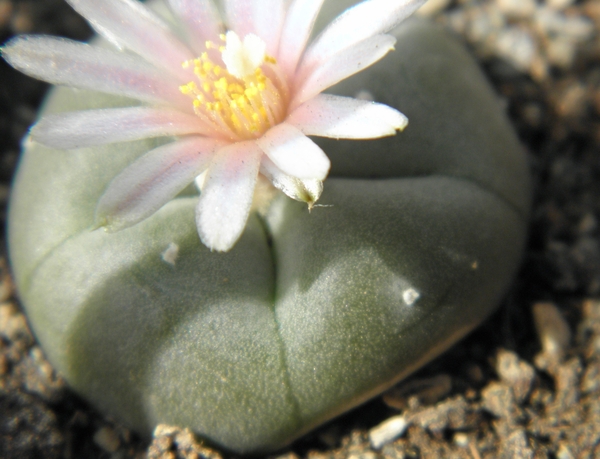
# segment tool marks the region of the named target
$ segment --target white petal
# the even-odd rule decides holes
[[[350,8],[335,19],[315,40],[307,50],[301,66],[309,70],[323,62],[327,61],[333,55],[370,37],[386,33],[398,25],[420,7],[427,0],[367,0]]]
[[[407,117],[398,111],[386,105],[373,102],[326,94],[320,94],[297,108],[288,116],[286,122],[295,126],[305,134],[333,138],[359,139],[376,138],[393,135],[399,130],[404,129],[408,123]]]
[[[196,213],[196,222],[200,237],[204,244],[212,250],[221,251],[228,251],[240,237],[245,227],[249,214],[253,198],[262,153],[254,141],[245,141],[232,144],[218,152],[210,165],[202,190]]]
[[[242,40],[247,34],[255,34],[267,44],[267,51],[270,56],[277,56],[280,36],[284,17],[284,7],[283,0],[223,0],[224,2],[228,28],[236,32]]]
[[[205,42],[210,41],[216,44],[219,43],[219,35],[223,29],[218,11],[211,0],[168,0],[169,5],[177,18],[183,25],[190,43],[197,55],[199,55],[206,50]]]
[[[195,58],[188,48],[180,42],[164,23],[144,5],[136,0],[67,0],[70,5],[79,13],[86,18],[97,31],[113,42],[138,54],[148,61],[174,75],[184,77],[182,62]]]
[[[322,194],[323,187],[322,181],[311,179],[302,180],[284,173],[266,156],[262,156],[260,172],[277,188],[293,199],[299,201],[307,203],[311,209]]]
[[[175,105],[187,111],[191,111],[191,104],[169,77],[137,57],[70,40],[45,36],[29,36],[18,37],[8,42],[2,49],[2,56],[15,68],[28,75],[53,84],[60,84],[143,100],[154,103],[159,102]]]
[[[212,133],[209,127],[205,126],[197,116],[183,113],[172,109],[143,107],[126,107],[128,108],[105,109],[62,113],[45,116],[33,127],[31,132],[33,139],[48,146],[59,149],[71,149],[155,137],[193,134],[208,135]]]
[[[293,100],[290,105],[292,109],[342,80],[370,66],[386,55],[394,46],[396,39],[389,35],[377,35],[356,44],[336,54],[321,64],[308,74],[304,80],[298,81]]]
[[[100,200],[96,209],[96,221],[98,227],[103,226],[110,231],[117,231],[133,225],[150,216],[173,198],[195,179],[208,165],[217,150],[226,144],[212,139],[193,137],[168,144],[150,151],[122,171],[110,184]]]
[[[282,172],[300,179],[323,180],[328,174],[330,167],[330,161],[323,151],[311,140],[295,127],[289,124],[283,123],[270,129],[260,138],[255,141]]]
[[[293,0],[287,11],[280,42],[279,49],[278,63],[290,80],[304,51],[307,42],[312,30],[316,18],[324,0]]]

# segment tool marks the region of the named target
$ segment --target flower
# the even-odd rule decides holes
[[[319,197],[331,164],[325,154],[307,135],[341,138],[376,138],[394,134],[405,127],[408,119],[397,110],[381,104],[321,93],[327,88],[376,62],[393,49],[396,39],[387,33],[418,8],[426,0],[366,0],[340,14],[308,47],[307,43],[323,0],[223,0],[225,30],[218,11],[211,0],[166,0],[184,38],[180,38],[163,19],[137,0],[67,0],[116,50],[55,37],[26,35],[14,38],[3,47],[2,56],[16,69],[47,82],[127,97],[141,101],[141,105],[47,115],[30,130],[34,140],[54,148],[69,149],[169,135],[175,140],[146,153],[116,176],[100,199],[96,211],[96,224],[112,232],[129,227],[153,214],[196,179],[201,189],[195,218],[201,241],[212,250],[229,251],[244,230],[258,178],[266,179],[288,196],[312,206]]]

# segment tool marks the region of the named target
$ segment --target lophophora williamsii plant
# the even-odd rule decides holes
[[[479,323],[497,305],[516,269],[524,242],[530,195],[524,155],[495,97],[475,63],[455,40],[434,26],[414,20],[397,27],[425,0],[367,0],[346,9],[310,41],[316,19],[354,2],[311,0],[176,0],[143,4],[135,0],[67,0],[101,36],[90,45],[47,36],[18,36],[3,46],[2,57],[21,72],[64,87],[55,90],[26,142],[11,201],[9,232],[10,254],[21,297],[35,333],[55,366],[80,394],[145,435],[159,422],[189,427],[205,439],[239,453],[277,449],[330,418],[374,396],[443,351]]]

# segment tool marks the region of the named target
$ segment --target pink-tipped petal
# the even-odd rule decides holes
[[[282,32],[279,48],[278,62],[281,67],[290,80],[294,73],[301,57],[313,28],[315,20],[320,10],[324,0],[293,0],[288,8]]]
[[[323,184],[321,180],[307,179],[303,180],[289,175],[282,172],[267,156],[263,156],[261,160],[260,172],[277,188],[291,198],[298,201],[307,203],[310,209],[312,208],[321,195],[323,188]]]
[[[305,134],[332,138],[361,139],[376,138],[393,135],[399,130],[404,129],[408,123],[407,117],[398,111],[386,105],[373,102],[326,94],[320,94],[296,108],[287,118],[286,122],[295,126]]]
[[[317,37],[307,50],[301,65],[303,69],[310,70],[320,63],[327,61],[330,57],[351,46],[376,35],[384,34],[397,26],[421,6],[427,0],[366,0],[348,9],[330,23],[328,27]]]
[[[99,202],[96,211],[96,223],[98,227],[102,226],[111,231],[118,231],[140,222],[154,213],[191,183],[209,164],[216,151],[224,146],[224,142],[198,137],[194,137],[167,144],[150,151],[122,171],[109,185]]]
[[[279,41],[284,17],[284,4],[283,0],[224,0],[227,23],[229,29],[237,33],[242,40],[247,34],[254,34],[263,40],[267,46],[267,53],[272,56],[278,56]]]
[[[167,0],[174,14],[183,25],[190,44],[197,55],[199,55],[206,50],[205,41],[210,41],[214,43],[219,43],[219,36],[223,31],[220,15],[212,0]]]
[[[153,103],[164,103],[176,106],[186,111],[192,111],[189,99],[182,94],[169,76],[162,73],[138,57],[62,38],[29,35],[16,37],[7,43],[2,49],[2,56],[15,68],[28,75],[53,84],[64,85],[138,99]]]
[[[294,98],[290,105],[292,110],[302,103],[308,100],[342,80],[368,67],[378,61],[393,49],[396,39],[389,35],[377,35],[356,44],[336,54],[323,62],[307,75],[305,79],[297,82],[298,86],[294,94]]]
[[[89,110],[48,115],[44,117],[31,129],[32,139],[53,148],[62,149],[73,149],[105,144],[143,139],[155,137],[193,134],[202,135],[212,135],[212,130],[201,121],[197,116],[166,108],[136,107],[110,109]]]
[[[257,179],[262,152],[253,141],[246,141],[232,144],[219,151],[215,156],[209,168],[203,186],[196,213],[196,222],[199,234],[203,243],[212,250],[221,251],[228,251],[240,237],[245,227],[250,211]]]
[[[164,23],[143,4],[136,0],[67,0],[70,5],[79,13],[101,34],[119,46],[130,50],[138,54],[149,62],[178,77],[185,77],[181,66],[183,62],[195,58],[187,47],[180,42]]]
[[[282,123],[267,131],[262,137],[255,141],[263,151],[283,173],[301,179],[324,180],[328,173],[330,168],[330,161],[323,151],[297,128],[289,124]]]

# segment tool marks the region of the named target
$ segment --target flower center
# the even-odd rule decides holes
[[[285,108],[287,96],[287,86],[279,71],[276,60],[265,53],[266,45],[260,38],[252,34],[247,35],[242,42],[235,32],[230,31],[225,35],[220,36],[226,45],[218,47],[212,42],[206,42],[207,51],[197,58],[183,63],[183,68],[192,68],[197,79],[179,87],[180,91],[193,99],[194,112],[201,118],[227,137],[234,140],[255,138],[259,137],[271,127],[280,122],[285,116]],[[225,68],[215,63],[216,53],[209,54],[211,49],[216,49],[220,52]]]

